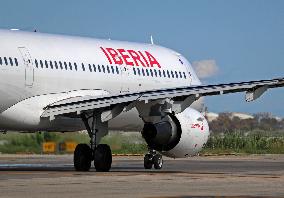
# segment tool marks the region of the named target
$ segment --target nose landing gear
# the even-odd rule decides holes
[[[154,168],[157,169],[162,169],[163,163],[162,155],[158,153],[154,150],[150,150],[149,153],[146,154],[144,158],[144,168],[147,169],[152,169],[153,164],[154,166]]]

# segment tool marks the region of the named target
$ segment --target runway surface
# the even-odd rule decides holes
[[[261,155],[239,156],[197,157],[180,160],[164,159],[164,168],[161,170],[144,170],[143,165],[143,157],[114,157],[111,171],[107,173],[98,173],[93,169],[89,172],[74,172],[72,161],[73,155],[67,155],[56,156],[52,155],[46,156],[36,155],[0,155],[0,197],[69,197],[175,197],[208,196],[242,196],[257,197],[261,196],[266,197],[284,197],[284,155]]]

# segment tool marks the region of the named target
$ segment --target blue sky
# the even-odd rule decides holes
[[[140,1],[128,0],[99,1],[95,0],[76,1],[72,0],[50,0],[46,1],[34,0],[19,1],[15,0],[1,0],[0,28],[18,28],[24,30],[31,30],[35,28],[42,32],[66,34],[142,42],[150,42],[150,35],[153,35],[156,44],[162,45],[178,51],[191,61],[208,60],[215,60],[219,69],[218,74],[203,81],[207,83],[232,82],[247,80],[267,79],[284,76],[284,1],[278,0],[237,0],[233,1],[219,0],[200,0],[196,1],[184,0],[157,0],[153,1],[147,0]],[[218,112],[227,111],[236,111],[253,113],[258,112],[269,112],[284,117],[284,88],[276,90],[270,90],[259,100],[249,104],[244,101],[244,94],[236,94],[225,96],[206,97],[206,103],[210,111]]]

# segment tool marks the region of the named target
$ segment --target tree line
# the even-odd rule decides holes
[[[244,132],[252,131],[256,130],[260,130],[268,132],[275,131],[284,131],[284,119],[277,119],[273,117],[268,113],[258,113],[252,116],[255,118],[243,119],[238,118],[240,117],[232,117],[232,113],[220,113],[218,117],[214,120],[210,122],[209,123],[210,130],[214,133],[218,133],[237,132],[235,131]]]

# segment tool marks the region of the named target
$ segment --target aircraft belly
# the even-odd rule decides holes
[[[109,121],[109,130],[113,131],[134,132],[139,132],[142,130],[143,126],[143,122],[139,116],[137,111],[136,109],[128,112],[125,112],[121,114],[115,118]],[[84,126],[82,121],[78,118],[74,119],[75,118],[60,117],[50,122],[45,121],[44,126],[48,131],[60,131],[58,132],[64,131],[68,132],[69,131],[78,131],[85,130],[85,126]]]
[[[51,121],[47,119],[43,120],[36,125],[29,125],[23,122],[19,122],[10,119],[0,114],[0,130],[16,131],[29,132],[43,131],[60,132],[66,132],[81,131],[86,129],[83,123],[80,118],[71,118],[59,116],[55,120]],[[137,110],[131,110],[131,111],[123,113],[115,118],[109,122],[109,130],[121,131],[128,132],[140,132],[143,127],[143,122],[139,116]]]
[[[113,131],[134,132],[139,132],[142,130],[143,126],[143,122],[139,116],[137,111],[136,109],[128,112],[125,112],[121,114],[115,118],[109,121],[109,130]],[[47,122],[45,125],[48,129],[48,131],[78,131],[85,130],[85,126],[84,126],[82,121],[79,118],[75,119],[63,117],[60,117],[52,121],[49,126]]]
[[[144,124],[138,113],[136,109],[133,109],[128,112],[125,112],[121,114],[115,118],[109,121],[109,129],[112,130],[117,130],[127,132],[140,132],[142,129]]]

